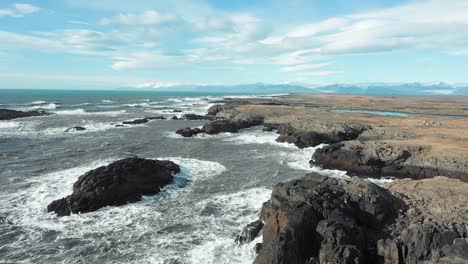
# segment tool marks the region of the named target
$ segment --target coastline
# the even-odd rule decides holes
[[[311,165],[326,169],[343,170],[353,177],[349,180],[335,179],[312,173],[303,178],[286,183],[279,183],[275,186],[270,200],[264,204],[259,220],[246,226],[241,234],[241,244],[252,241],[261,233],[264,241],[255,245],[257,256],[254,263],[460,263],[467,260],[468,241],[467,236],[468,208],[465,203],[468,192],[468,135],[468,112],[465,106],[468,98],[423,98],[385,97],[326,95],[290,95],[269,99],[231,99],[211,108],[208,112],[219,119],[211,122],[216,128],[214,132],[210,128],[210,122],[195,133],[216,134],[222,132],[238,132],[235,130],[262,124],[267,131],[276,130],[278,134],[277,141],[293,144],[300,148],[328,144],[316,151],[311,159]],[[390,177],[396,179],[382,188],[360,178],[377,178]],[[342,113],[332,112],[336,109],[342,109]]]

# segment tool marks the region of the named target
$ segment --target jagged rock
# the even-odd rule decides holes
[[[190,114],[186,114],[182,116],[182,119],[191,120],[214,120],[215,118],[214,116],[210,115],[204,115]]]
[[[176,113],[180,113],[184,111],[177,109],[176,109],[171,112]]]
[[[178,134],[184,137],[191,137],[198,134],[203,133],[204,131],[203,129],[197,128],[192,129],[189,127],[185,128],[183,128],[176,131],[176,134]]]
[[[170,119],[174,120],[178,120],[180,119],[176,116],[174,116]]]
[[[236,242],[237,243],[241,245],[252,241],[257,237],[264,225],[262,221],[258,220],[249,224],[242,230],[241,234],[237,235],[235,240]]]
[[[152,120],[164,120],[167,118],[163,116],[154,116],[152,117],[145,117],[145,119]]]
[[[320,124],[315,128],[309,128],[306,130],[295,128],[291,123],[280,127],[277,132],[281,135],[277,139],[278,142],[285,142],[293,144],[300,148],[313,147],[323,144],[339,143],[338,142],[356,139],[359,135],[369,128],[363,125],[351,125],[340,123],[333,124],[327,124],[328,126]]]
[[[120,160],[90,171],[78,178],[77,182],[74,183],[72,194],[64,198],[54,201],[46,207],[48,212],[54,212],[59,216],[65,216],[74,213],[83,213],[95,211],[106,206],[117,206],[140,201],[143,195],[154,195],[160,192],[162,188],[173,181],[173,175],[181,171],[178,165],[170,161],[151,160],[134,157]]]
[[[430,146],[422,146],[400,145],[392,142],[388,143],[379,141],[349,141],[330,145],[317,150],[314,154],[312,158],[311,164],[327,169],[335,169],[347,171],[348,174],[366,177],[375,177],[390,176],[400,178],[407,178],[420,179],[433,177],[439,175],[444,175],[448,177],[460,179],[464,181],[468,181],[468,175],[465,173],[468,169],[468,164],[458,164],[447,158],[441,157],[433,161],[425,157],[425,153],[430,152]]]
[[[29,111],[25,112],[23,111],[19,111],[7,109],[0,109],[0,120],[9,120],[19,118],[29,117],[38,116],[47,115],[49,114],[43,111]]]
[[[217,104],[210,107],[207,112],[208,115],[216,116],[219,112],[232,109],[235,109],[235,106],[231,104]]]
[[[235,123],[232,122],[228,120],[217,120],[206,124],[202,127],[202,130],[206,132],[204,133],[211,134],[218,134],[222,132],[229,132],[234,133],[238,132],[238,128]]]
[[[83,131],[87,129],[84,127],[78,126],[74,126],[76,127],[71,127],[66,129],[65,132],[79,131]]]
[[[146,123],[150,120],[147,118],[140,118],[142,119],[137,119],[129,121],[125,121],[121,123],[126,124],[133,124],[131,125],[137,124],[141,124]]]
[[[468,263],[468,241],[467,234],[468,206],[465,199],[468,194],[468,184],[457,180],[439,177],[430,179],[397,181],[388,186],[388,190],[362,179],[352,177],[351,181],[326,178],[316,174],[308,174],[304,178],[275,186],[270,200],[263,205],[261,217],[265,222],[262,246],[254,262],[258,264],[301,263],[398,263],[402,264],[431,263]],[[442,200],[447,196],[447,202]]]
[[[242,112],[235,110],[224,110],[226,111],[219,112],[215,117],[231,121],[238,129],[247,128],[255,126],[262,125],[264,121],[264,117],[253,113],[246,112]]]
[[[271,199],[263,205],[261,217],[266,223],[264,227],[262,248],[254,263],[258,264],[263,263],[376,263],[379,258],[375,249],[377,241],[384,233],[383,228],[391,223],[396,219],[399,210],[404,207],[404,203],[384,189],[364,180],[355,179],[351,181],[328,179],[323,180],[323,176],[315,174],[308,174],[302,179],[279,184],[274,188]]]

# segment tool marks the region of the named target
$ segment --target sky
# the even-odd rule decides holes
[[[423,82],[468,83],[468,0],[236,0],[132,0],[30,0],[20,1],[0,0],[0,88],[12,88],[91,89],[128,87],[145,88],[182,85],[229,85],[253,83],[295,83],[305,85],[382,82],[392,83]]]

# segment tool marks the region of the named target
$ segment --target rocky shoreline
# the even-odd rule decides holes
[[[309,108],[292,103],[298,97],[250,101],[245,99],[224,101],[210,108],[208,113],[217,118],[201,128],[183,128],[176,133],[188,137],[201,133],[215,134],[223,132],[237,133],[240,129],[264,124],[265,131],[278,131],[277,141],[293,144],[300,148],[315,147],[321,144],[328,144],[315,152],[310,162],[311,166],[318,166],[322,168],[343,170],[353,177],[349,180],[327,178],[318,174],[308,174],[300,179],[278,184],[274,189],[270,200],[264,204],[259,220],[247,225],[235,240],[240,244],[249,243],[259,234],[263,234],[263,242],[255,245],[257,256],[254,263],[464,263],[468,260],[468,166],[467,137],[456,138],[452,136],[468,127],[467,121],[422,121],[422,117],[414,117],[404,120],[412,125],[409,130],[401,120],[394,120],[390,117],[379,117],[357,114],[358,118],[346,118],[329,112],[330,105],[323,110],[316,106]],[[361,178],[378,178],[382,177],[402,178],[383,188]],[[444,123],[455,123],[440,130],[448,135],[436,135],[433,131]],[[452,148],[453,152],[443,152],[448,148]]]

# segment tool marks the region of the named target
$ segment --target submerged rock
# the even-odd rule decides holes
[[[137,119],[129,121],[124,121],[121,123],[126,124],[141,124],[149,122],[149,119],[147,118],[140,118],[142,119]]]
[[[71,127],[66,129],[65,132],[81,131],[83,131],[87,129],[84,127],[78,126],[74,126],[76,127]]]
[[[43,111],[19,111],[7,109],[0,109],[0,120],[10,120],[20,118],[38,116],[47,115],[49,114]]]
[[[73,186],[73,191],[71,195],[54,201],[46,207],[48,212],[54,212],[59,216],[65,216],[74,213],[83,213],[95,211],[106,206],[117,206],[140,201],[143,195],[154,195],[160,192],[163,187],[173,182],[173,174],[180,172],[179,166],[171,161],[150,160],[141,158],[134,157],[120,160],[90,171],[79,177]]]

